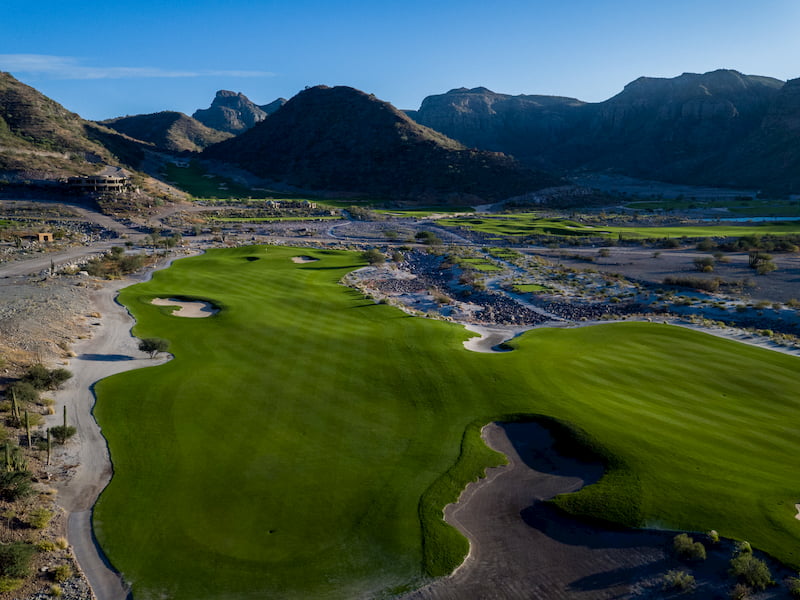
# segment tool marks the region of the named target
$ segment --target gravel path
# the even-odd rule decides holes
[[[68,514],[68,538],[79,564],[86,575],[98,600],[124,600],[130,595],[120,576],[109,564],[93,536],[91,521],[92,509],[99,495],[111,479],[113,471],[106,442],[92,414],[95,401],[92,385],[101,379],[124,371],[163,364],[170,356],[153,360],[138,349],[138,340],[130,334],[134,321],[125,308],[114,300],[119,290],[136,282],[128,279],[106,284],[91,297],[94,309],[102,315],[92,337],[76,344],[73,349],[77,356],[70,360],[68,367],[75,375],[56,396],[56,415],[61,415],[61,406],[67,406],[69,422],[77,428],[77,437],[65,446],[66,455],[57,457],[56,463],[76,465],[70,477],[54,484],[58,491],[58,503]],[[48,427],[58,424],[59,416],[52,416]],[[151,271],[138,279],[148,279]]]

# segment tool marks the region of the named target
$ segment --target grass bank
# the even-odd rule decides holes
[[[372,596],[421,581],[428,573],[441,574],[456,566],[467,549],[462,538],[441,523],[441,508],[487,465],[502,461],[476,438],[481,424],[501,416],[520,413],[550,416],[575,425],[618,462],[606,479],[561,502],[570,512],[612,516],[626,523],[698,530],[716,529],[723,535],[745,539],[794,566],[800,566],[800,522],[793,518],[800,498],[799,360],[667,325],[628,323],[564,330],[534,330],[514,340],[515,352],[481,355],[465,350],[460,342],[472,335],[456,325],[408,316],[336,283],[347,272],[363,264],[355,253],[248,246],[181,260],[149,281],[124,289],[119,298],[137,318],[137,336],[169,338],[176,359],[160,367],[118,375],[98,383],[97,417],[109,442],[116,475],[94,511],[97,536],[111,561],[132,583],[136,600],[167,596],[176,599],[334,598]],[[215,317],[183,320],[149,300],[176,296],[207,299],[222,309]],[[314,263],[293,264],[296,254],[318,258]]]

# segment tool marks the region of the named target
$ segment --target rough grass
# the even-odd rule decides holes
[[[97,416],[109,441],[116,475],[94,511],[97,535],[112,563],[124,573],[137,598],[332,598],[374,596],[453,569],[467,550],[463,538],[441,523],[441,509],[488,465],[503,461],[478,441],[479,426],[494,419],[524,412],[550,416],[570,424],[583,445],[604,458],[611,471],[599,483],[558,501],[568,511],[634,524],[702,531],[716,529],[721,535],[748,540],[795,567],[800,566],[800,523],[794,517],[800,479],[799,364],[798,359],[667,325],[628,323],[564,330],[534,330],[512,342],[517,351],[493,355],[470,353],[460,343],[472,335],[456,325],[408,316],[389,306],[376,304],[337,283],[346,272],[363,264],[355,253],[246,246],[181,260],[146,283],[124,289],[119,298],[137,318],[137,336],[169,338],[176,359],[165,365],[118,375],[98,383]],[[223,310],[208,319],[182,319],[149,302],[152,298],[179,296],[209,299]],[[301,265],[290,261],[299,251],[320,261]]]

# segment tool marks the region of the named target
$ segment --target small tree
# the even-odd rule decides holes
[[[730,563],[730,571],[732,575],[736,577],[749,586],[758,590],[762,590],[773,583],[769,568],[765,561],[756,558],[750,553],[744,553],[740,554],[732,559]]]
[[[712,272],[714,267],[715,262],[714,258],[710,257],[700,257],[693,260],[696,269],[702,272]]]
[[[706,559],[706,553],[705,548],[701,542],[695,542],[688,534],[682,533],[675,536],[673,540],[673,548],[677,556],[684,559],[701,561]]]
[[[385,261],[385,257],[378,249],[373,248],[366,251],[361,254],[362,259],[366,260],[370,265],[382,265]]]
[[[140,341],[139,346],[139,350],[148,353],[151,359],[155,357],[158,353],[167,351],[169,346],[169,342],[161,338],[145,338]]]
[[[694,590],[696,585],[695,577],[686,571],[682,570],[670,570],[662,577],[662,586],[664,590],[678,590],[684,592],[689,592]]]

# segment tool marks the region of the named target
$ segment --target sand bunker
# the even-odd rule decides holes
[[[477,352],[490,353],[502,352],[509,351],[497,346],[512,339],[523,332],[532,328],[530,327],[524,327],[485,326],[473,324],[465,324],[464,327],[468,330],[480,334],[480,337],[473,337],[463,342],[465,348],[469,350]]]
[[[800,504],[796,504],[795,507],[797,509],[798,513],[795,517],[796,519],[800,520]]]
[[[193,318],[202,318],[211,316],[219,311],[211,303],[202,301],[185,301],[172,298],[167,299],[161,298],[156,298],[152,300],[152,304],[160,306],[175,306],[179,308],[171,313],[175,316]]]
[[[316,262],[320,259],[318,259],[308,256],[296,256],[291,258],[292,262],[301,264],[305,263]]]

